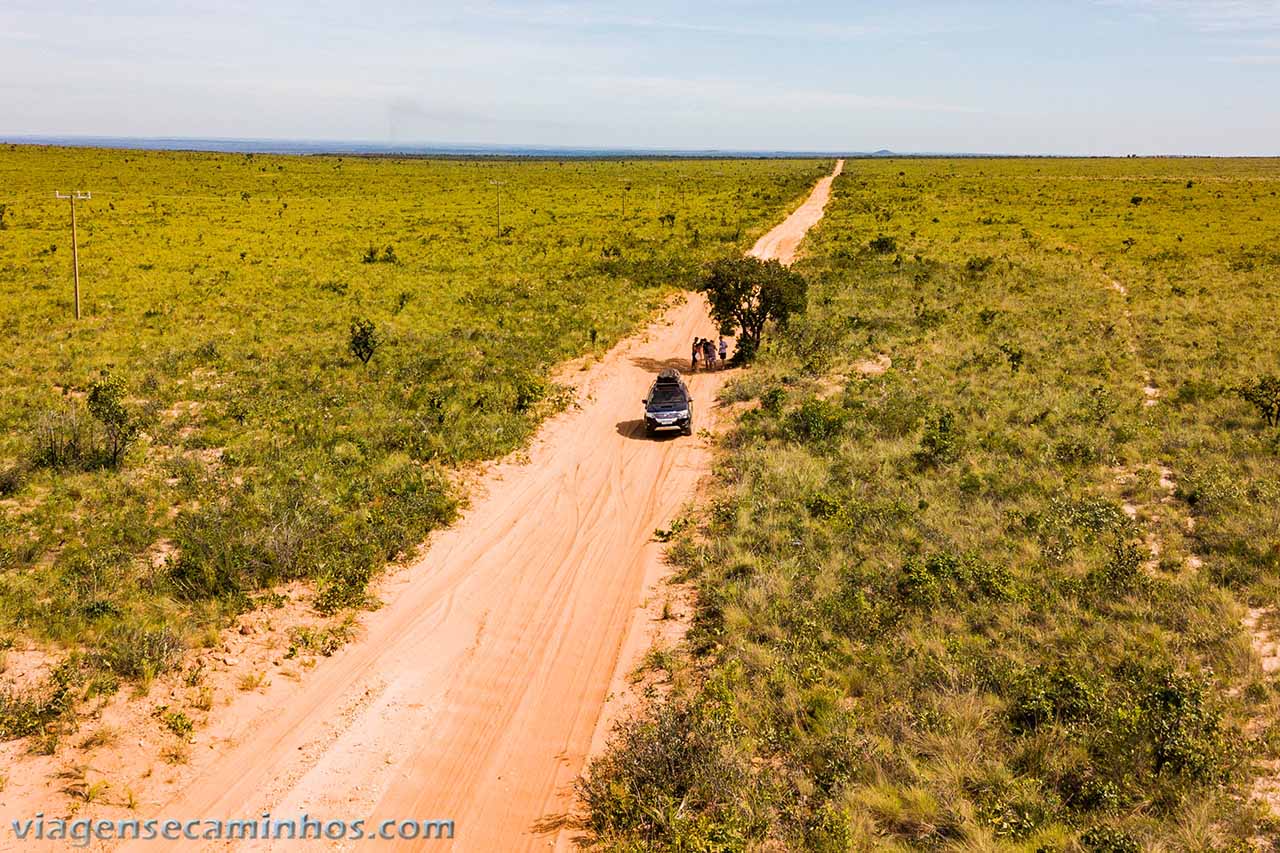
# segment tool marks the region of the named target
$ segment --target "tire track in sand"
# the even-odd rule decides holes
[[[634,416],[656,365],[684,355],[692,338],[714,332],[704,299],[693,295],[578,377],[580,407],[553,418],[540,431],[523,462],[499,462],[485,475],[461,521],[434,537],[422,559],[397,577],[387,605],[367,618],[366,637],[327,660],[276,707],[239,722],[232,738],[200,757],[193,778],[173,800],[146,812],[174,818],[252,818],[269,811],[275,817],[365,818],[369,828],[386,818],[454,820],[455,841],[421,841],[421,848],[482,851],[546,849],[556,838],[535,828],[541,819],[569,809],[573,782],[609,720],[601,713],[611,688],[632,669],[646,645],[646,621],[639,610],[646,584],[663,575],[662,547],[651,534],[676,516],[710,466],[710,447],[705,437],[648,440]],[[808,200],[753,247],[752,255],[791,262],[806,231],[821,218],[839,162],[832,175],[819,180]],[[715,428],[718,417],[712,403],[728,372],[689,377],[701,428]],[[326,840],[313,849],[340,849],[343,845]]]

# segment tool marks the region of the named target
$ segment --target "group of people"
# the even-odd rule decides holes
[[[719,337],[718,344],[707,338],[695,338],[692,345],[691,372],[696,372],[700,361],[705,365],[706,369],[711,370],[724,367],[727,357],[728,345],[723,335]]]

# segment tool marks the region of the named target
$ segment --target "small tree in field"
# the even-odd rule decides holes
[[[1270,375],[1259,378],[1250,383],[1238,387],[1236,391],[1244,400],[1254,405],[1267,424],[1272,427],[1280,426],[1280,377]]]
[[[783,266],[776,260],[763,261],[752,257],[724,259],[714,262],[698,289],[707,295],[713,317],[722,329],[741,329],[735,359],[750,360],[759,348],[765,326],[771,320],[783,326],[793,313],[803,312],[807,306],[807,283],[801,275]]]
[[[381,339],[373,322],[366,318],[354,318],[351,323],[350,329],[349,348],[351,352],[362,364],[367,365],[382,343]]]
[[[104,459],[111,467],[118,467],[125,452],[139,435],[140,425],[124,405],[126,386],[120,378],[110,375],[105,375],[90,386],[87,403],[90,414],[101,423],[105,434]]]

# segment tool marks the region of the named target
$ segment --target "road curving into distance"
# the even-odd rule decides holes
[[[320,664],[286,700],[237,722],[237,733],[202,756],[195,776],[171,802],[141,812],[176,818],[252,818],[263,814],[366,820],[366,831],[389,818],[454,820],[454,841],[419,841],[422,849],[484,852],[544,849],[568,843],[553,820],[572,806],[572,783],[601,739],[602,711],[612,684],[633,666],[647,618],[638,618],[649,582],[662,576],[662,549],[652,534],[677,516],[709,469],[712,451],[705,437],[648,440],[638,419],[642,398],[656,370],[668,365],[686,368],[691,339],[716,333],[703,298],[692,295],[576,377],[580,406],[546,422],[523,460],[494,464],[483,477],[468,509],[454,526],[434,536],[419,562],[395,576],[384,590],[386,605],[366,618],[366,636]],[[806,202],[754,246],[751,254],[790,263],[806,231],[822,217],[834,174],[820,180]],[[727,372],[689,376],[699,429],[715,426],[714,400]],[[314,849],[359,846],[325,841]],[[260,842],[241,845],[242,849],[269,849]]]

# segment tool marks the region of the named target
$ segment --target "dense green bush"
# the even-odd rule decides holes
[[[367,365],[382,344],[383,340],[373,322],[367,318],[355,318],[350,323],[348,347],[353,356],[357,358],[362,364]]]
[[[177,556],[168,565],[168,577],[178,595],[191,601],[213,598],[242,598],[244,593],[274,579],[273,568],[263,552],[245,534],[245,517],[235,509],[212,506],[185,513],[179,517],[174,534]]]
[[[892,254],[897,251],[897,242],[895,238],[887,235],[880,235],[869,241],[869,246],[873,252],[884,255],[888,254]]]
[[[828,400],[817,398],[811,398],[806,400],[796,409],[789,413],[787,424],[788,431],[797,441],[818,443],[828,441],[840,435],[849,414],[838,405]]]
[[[381,564],[372,548],[368,546],[345,552],[329,552],[317,567],[318,588],[314,604],[321,613],[331,614],[345,608],[360,607],[365,605],[368,599],[367,586]]]
[[[735,731],[723,709],[711,704],[694,705],[677,701],[659,704],[648,717],[623,721],[613,733],[610,751],[577,783],[577,793],[587,808],[585,828],[606,847],[630,837],[644,843],[644,849],[656,851],[746,851],[751,812],[746,786],[753,784],[751,771],[735,746]]]
[[[132,625],[119,625],[109,631],[99,642],[92,661],[102,669],[122,679],[150,679],[170,669],[177,664],[184,649],[184,643],[181,637],[172,627],[164,625],[154,628],[145,628]]]
[[[393,246],[388,245],[380,250],[376,245],[370,245],[365,251],[361,258],[362,263],[368,264],[379,263],[384,263],[395,264],[400,262]]]
[[[75,690],[78,680],[78,674],[74,663],[66,663],[56,668],[42,687],[25,693],[18,693],[8,686],[0,689],[0,741],[42,735],[56,740],[58,729],[71,711],[76,697]],[[38,743],[39,747],[44,748],[46,744]]]
[[[23,460],[0,468],[0,498],[6,498],[17,494],[26,483],[31,473],[28,465]]]
[[[956,461],[959,457],[962,444],[962,436],[954,415],[951,411],[943,410],[926,418],[924,431],[921,437],[917,458],[923,465],[939,465]]]
[[[990,270],[995,260],[992,256],[973,256],[968,259],[965,264],[965,271],[972,276],[979,276]]]
[[[1081,844],[1088,853],[1141,853],[1141,846],[1127,833],[1113,827],[1099,826],[1088,829],[1081,837]]]

